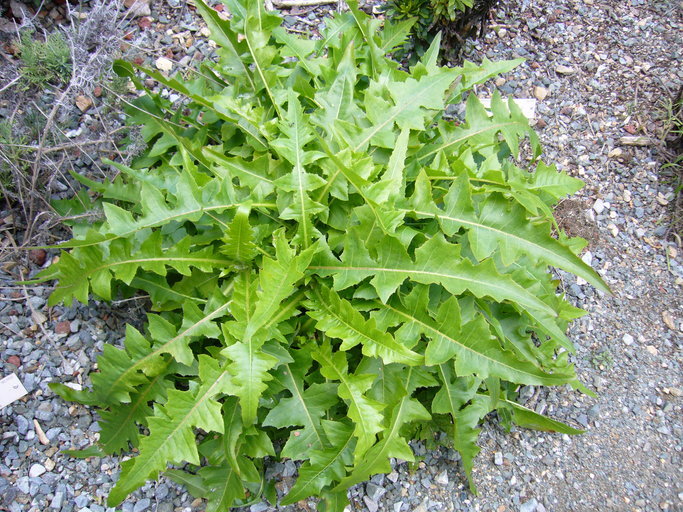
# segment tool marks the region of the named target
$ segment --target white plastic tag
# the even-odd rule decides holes
[[[26,395],[27,391],[17,376],[13,373],[0,380],[0,409],[8,405]]]

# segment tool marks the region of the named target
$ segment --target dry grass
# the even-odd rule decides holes
[[[73,155],[79,154],[105,176],[105,172],[99,165],[100,153],[106,150],[108,155],[116,151],[120,128],[114,128],[104,115],[94,114],[101,129],[98,133],[85,133],[76,139],[66,137],[66,125],[71,117],[70,109],[77,95],[87,96],[94,102],[93,92],[96,86],[106,85],[110,72],[112,59],[118,57],[123,29],[129,20],[121,16],[121,0],[94,0],[86,12],[81,12],[67,2],[67,24],[51,34],[40,32],[37,19],[26,17],[18,28],[15,40],[26,42],[34,51],[40,43],[25,40],[30,33],[44,41],[63,41],[69,57],[68,75],[61,80],[33,80],[30,87],[25,87],[21,66],[25,68],[32,63],[1,61],[0,76],[4,84],[0,91],[0,101],[15,107],[6,123],[0,125],[0,168],[3,172],[0,181],[0,190],[9,210],[15,211],[13,239],[18,248],[45,241],[45,235],[59,220],[50,204],[50,194],[57,185],[71,187],[71,182],[64,174],[73,168]],[[39,99],[46,94],[53,97],[48,109],[40,106],[48,103]]]

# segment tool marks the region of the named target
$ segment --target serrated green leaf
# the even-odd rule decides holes
[[[317,321],[317,328],[332,338],[338,338],[343,341],[339,349],[345,351],[361,344],[363,354],[370,357],[379,357],[386,363],[399,362],[414,366],[423,363],[423,357],[398,342],[388,333],[379,331],[376,327],[373,319],[366,320],[359,312],[355,310],[351,303],[341,298],[332,290],[321,287],[309,293],[308,315]]]
[[[332,447],[324,450],[312,450],[309,455],[310,461],[304,464],[299,470],[299,475],[295,484],[280,504],[284,506],[295,503],[310,496],[321,494],[321,490],[333,482],[342,479],[346,474],[346,467],[351,465],[353,459],[354,439],[352,426],[344,423],[324,420],[322,424],[328,440]]]
[[[242,263],[251,261],[258,253],[253,241],[253,231],[249,222],[249,208],[240,206],[237,210],[228,230],[225,240],[225,245],[220,251],[230,259]]]
[[[355,423],[354,436],[358,439],[354,453],[355,460],[359,460],[375,442],[376,434],[383,430],[382,424],[383,420],[382,412],[384,405],[366,397],[365,394],[372,385],[375,376],[364,374],[349,374],[346,356],[344,352],[332,352],[328,342],[312,352],[313,357],[321,366],[321,373],[327,378],[339,382],[338,393],[339,397],[346,401],[348,405],[347,416]]]
[[[140,441],[139,455],[122,463],[121,477],[110,493],[108,499],[109,506],[115,506],[122,502],[128,494],[142,485],[147,479],[156,478],[160,471],[165,470],[168,463],[189,462],[196,465],[200,464],[193,427],[223,433],[220,405],[214,398],[223,393],[232,394],[233,390],[225,369],[221,368],[218,363],[207,356],[200,356],[200,378],[203,384],[195,390],[181,391],[171,389],[168,393],[168,399],[165,405],[155,407],[154,416],[148,418],[150,435],[142,437]]]
[[[434,236],[416,250],[416,260],[412,260],[398,240],[387,237],[382,242],[384,250],[380,252],[377,259],[371,258],[356,232],[352,230],[346,238],[346,242],[341,261],[325,259],[325,255],[316,258],[309,269],[321,275],[334,275],[335,290],[341,290],[372,276],[371,282],[383,302],[387,302],[398,286],[407,279],[426,284],[438,283],[455,295],[468,291],[478,297],[488,296],[498,301],[508,300],[525,308],[555,316],[554,311],[550,307],[528,292],[506,275],[500,274],[489,259],[475,266],[461,257],[459,247],[445,241],[442,235]]]
[[[459,376],[475,375],[483,379],[492,376],[523,384],[560,385],[571,382],[574,378],[573,373],[558,373],[548,374],[532,362],[517,359],[513,353],[502,348],[491,334],[484,318],[480,314],[461,327],[451,322],[454,298],[441,304],[437,315],[433,318],[423,310],[410,313],[401,306],[394,304],[382,306],[401,318],[403,322],[412,323],[417,330],[429,338],[430,342],[426,354],[426,363],[432,365],[442,364],[455,356],[456,372]]]
[[[367,479],[375,473],[387,473],[391,471],[390,458],[398,458],[408,461],[414,461],[413,452],[401,434],[402,427],[407,423],[417,421],[427,421],[432,417],[421,403],[410,396],[414,384],[411,384],[413,369],[408,367],[405,377],[405,383],[404,394],[393,407],[389,419],[388,426],[384,431],[382,440],[370,448],[362,459],[355,458],[357,462],[350,475],[342,479],[335,490],[343,490]]]
[[[495,249],[499,249],[504,264],[509,265],[521,256],[537,259],[582,277],[604,291],[610,291],[601,277],[572,252],[569,248],[550,236],[550,224],[531,224],[521,207],[515,205],[498,194],[491,194],[479,205],[479,213],[475,212],[470,192],[469,178],[463,174],[454,181],[443,200],[443,208],[439,208],[431,202],[432,191],[426,176],[423,172],[416,181],[416,189],[411,206],[412,212],[420,218],[431,217],[438,219],[445,234],[452,235],[462,228],[466,228],[473,252],[480,261],[490,256]]]
[[[303,428],[292,431],[288,440],[280,456],[296,460],[304,460],[308,458],[311,450],[321,450],[328,446],[328,440],[320,419],[325,416],[326,411],[338,401],[335,383],[315,383],[305,388],[304,377],[310,368],[312,361],[309,350],[303,349],[291,352],[294,358],[294,362],[290,364],[283,364],[274,377],[292,394],[290,398],[281,399],[277,405],[271,409],[263,421],[263,425],[280,428],[297,426]]]

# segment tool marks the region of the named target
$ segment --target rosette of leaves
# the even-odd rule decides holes
[[[401,48],[394,52],[395,57],[402,59],[408,57],[411,62],[415,62],[424,52],[439,33],[442,37],[442,59],[458,60],[465,41],[483,35],[490,11],[498,2],[498,0],[388,0],[385,5],[384,10],[388,18],[393,22],[397,22],[411,18],[415,21],[408,40]]]
[[[110,299],[139,290],[149,295],[151,306],[144,331],[128,326],[123,346],[105,345],[89,390],[77,391],[60,382],[51,388],[66,399],[97,407],[102,429],[98,444],[74,455],[137,453],[122,462],[120,476],[107,501],[114,507],[147,481],[163,473],[184,484],[193,495],[208,499],[207,511],[225,510],[264,495],[275,502],[275,488],[262,476],[266,456],[299,462],[298,478],[280,504],[319,496],[324,510],[343,510],[348,488],[390,468],[391,459],[415,460],[409,441],[443,429],[461,456],[468,478],[477,452],[478,423],[493,410],[504,423],[575,434],[579,431],[515,403],[519,385],[552,386],[568,384],[582,390],[568,356],[573,346],[564,334],[568,322],[583,313],[565,302],[549,266],[577,274],[604,291],[608,286],[576,255],[585,243],[558,232],[550,209],[559,198],[580,188],[581,182],[540,161],[538,140],[517,105],[494,96],[489,113],[473,94],[468,96],[466,121],[459,125],[441,118],[446,104],[458,102],[471,87],[515,66],[517,62],[470,64],[451,69],[437,66],[438,40],[408,72],[386,56],[405,39],[410,23],[384,27],[355,8],[330,20],[321,40],[304,40],[286,32],[279,17],[263,10],[260,2],[229,1],[230,21],[225,21],[200,0],[194,0],[220,49],[218,62],[205,65],[189,82],[119,62],[116,70],[143,88],[136,70],[187,97],[185,106],[177,109],[161,95],[148,92],[136,101],[129,120],[140,125],[149,147],[131,167],[113,164],[121,172],[113,182],[97,183],[81,178],[91,191],[101,220],[75,226],[73,239],[62,246],[61,258],[40,276],[59,281],[49,303]],[[531,141],[534,173],[517,165],[522,137]]]
[[[430,30],[434,21],[434,12],[430,0],[389,0],[384,4],[383,9],[386,16],[390,19],[392,23],[399,23],[406,20],[413,20],[413,24],[410,32],[410,37],[399,49],[395,50],[393,54],[396,58],[401,59],[409,54],[413,55],[415,60],[427,50],[431,39]]]

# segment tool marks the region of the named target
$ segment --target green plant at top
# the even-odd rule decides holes
[[[404,20],[413,19],[414,23],[409,35],[409,39],[393,53],[397,58],[403,59],[409,56],[409,60],[413,63],[427,50],[438,32],[443,36],[442,42],[449,54],[458,55],[464,39],[473,36],[472,25],[478,23],[469,21],[470,17],[479,17],[481,8],[473,9],[474,0],[388,0],[384,6],[384,11],[388,19],[394,24]],[[485,1],[492,4],[491,0]]]
[[[15,124],[11,120],[0,121],[0,198],[9,199],[7,196],[14,196],[16,191],[14,177],[18,174],[26,173],[28,169],[27,151],[23,147],[27,142],[27,138],[21,134],[16,134],[14,128]]]
[[[439,22],[447,20],[451,21],[455,21],[460,13],[464,12],[469,8],[473,7],[474,0],[430,0],[433,11],[434,18]]]
[[[45,87],[49,85],[57,85],[68,82],[71,76],[72,68],[71,52],[68,44],[63,34],[58,31],[53,31],[46,36],[45,41],[37,40],[33,31],[26,31],[21,34],[18,44],[21,65],[19,71],[22,78],[23,87],[28,88],[34,86]]]
[[[429,33],[433,23],[433,11],[430,0],[388,0],[384,6],[384,13],[392,23],[399,23],[406,20],[413,20],[413,24],[410,32],[411,40],[415,43],[424,44],[420,48],[422,54],[429,45],[428,42],[430,38]],[[405,44],[411,45],[407,41]]]
[[[515,403],[519,385],[570,385],[581,390],[569,357],[573,345],[564,334],[568,322],[582,314],[559,295],[549,264],[577,274],[604,291],[608,286],[576,255],[585,242],[553,233],[552,204],[583,184],[535,158],[533,173],[516,165],[520,140],[528,136],[536,158],[541,154],[537,139],[517,105],[494,96],[489,114],[473,94],[467,98],[467,121],[459,126],[441,118],[446,104],[458,102],[473,85],[514,67],[517,61],[448,68],[437,66],[438,39],[408,73],[385,56],[404,41],[411,23],[382,26],[350,4],[350,12],[331,18],[321,40],[304,40],[285,32],[279,17],[262,9],[261,2],[229,0],[230,21],[224,21],[201,0],[194,0],[220,48],[218,62],[205,65],[190,82],[118,61],[116,70],[143,88],[136,70],[189,98],[183,109],[150,92],[138,99],[129,119],[140,126],[150,148],[130,167],[112,163],[121,173],[113,182],[97,183],[79,176],[97,195],[104,220],[76,226],[58,261],[39,276],[60,281],[48,303],[88,302],[90,294],[105,300],[140,289],[150,295],[152,309],[144,333],[128,325],[124,346],[105,345],[89,390],[77,391],[59,382],[50,387],[62,397],[98,407],[102,430],[98,444],[73,455],[86,456],[139,452],[125,462],[107,501],[113,506],[161,472],[207,500],[209,512],[243,505],[262,495],[275,502],[274,486],[263,478],[263,458],[275,456],[300,462],[298,478],[281,505],[318,495],[325,510],[342,511],[348,488],[390,468],[390,459],[415,460],[408,442],[444,427],[469,478],[477,448],[478,423],[493,410],[509,424],[573,434],[579,431]]]

